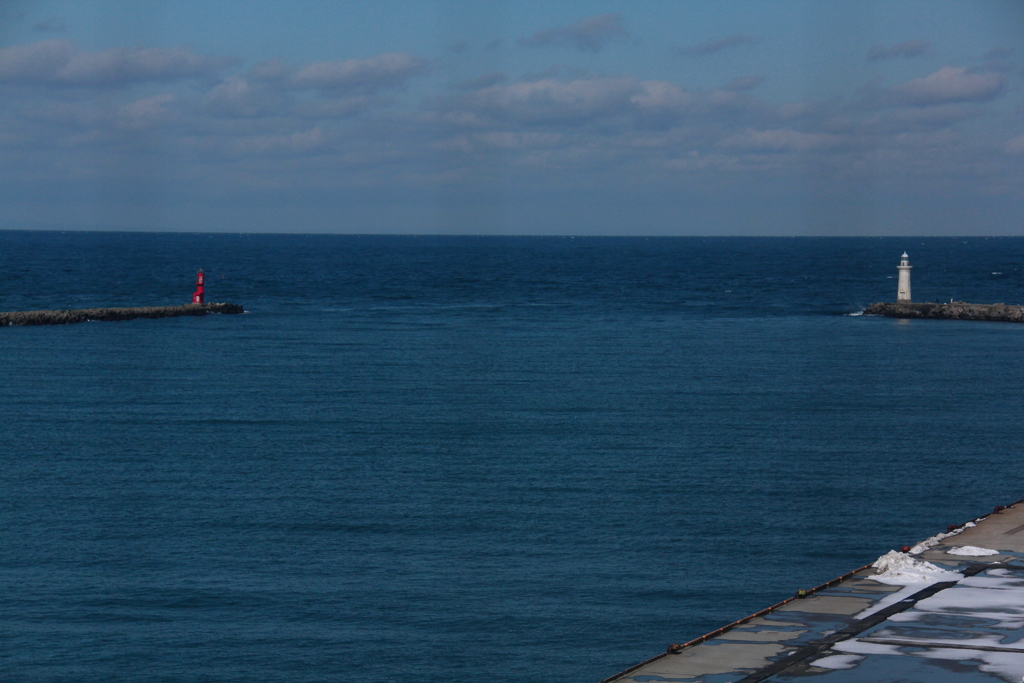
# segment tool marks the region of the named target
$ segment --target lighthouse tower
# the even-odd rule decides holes
[[[911,301],[911,295],[910,272],[912,267],[909,263],[907,252],[903,252],[900,263],[898,267],[898,286],[897,301]]]
[[[194,304],[204,304],[204,272],[200,269],[197,274],[196,285],[196,289],[193,295],[192,302]]]

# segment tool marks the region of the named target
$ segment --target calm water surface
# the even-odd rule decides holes
[[[141,681],[593,682],[660,651],[857,567],[892,549],[1024,496],[1019,400],[1024,386],[1024,325],[895,320],[845,315],[895,295],[895,267],[904,248],[911,254],[916,300],[1024,301],[1024,239],[937,239],[465,238],[0,232],[0,310],[179,303],[188,301],[196,268],[206,269],[208,300],[243,303],[248,314],[0,330],[0,457],[0,668],[11,681]]]

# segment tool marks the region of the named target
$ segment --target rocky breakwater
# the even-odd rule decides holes
[[[0,326],[19,325],[53,325],[77,323],[91,321],[119,321],[140,318],[164,318],[190,315],[199,316],[213,313],[238,314],[245,312],[241,305],[222,303],[209,304],[191,304],[172,306],[117,308],[103,308],[68,310],[46,310],[15,312],[0,312]]]
[[[907,318],[994,321],[1024,323],[1024,306],[1001,304],[973,304],[962,302],[940,303],[922,303],[896,302],[894,303],[876,303],[866,308],[863,315],[877,315],[898,318]]]

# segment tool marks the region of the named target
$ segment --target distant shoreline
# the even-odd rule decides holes
[[[173,306],[118,308],[102,308],[67,310],[44,310],[17,312],[0,312],[0,326],[53,325],[70,324],[91,321],[120,321],[141,318],[166,318],[190,315],[199,316],[213,313],[230,314],[239,314],[245,312],[241,305],[225,303],[212,303],[208,304],[189,304]]]

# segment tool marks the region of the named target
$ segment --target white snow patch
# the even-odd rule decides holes
[[[1018,683],[1024,675],[1024,653],[978,651],[956,648],[933,647],[912,652],[901,652],[898,645],[866,643],[856,639],[852,639],[834,644],[832,650],[859,655],[888,655],[909,656],[950,661],[976,661],[980,672],[994,674],[1007,682]],[[860,661],[861,657],[847,659],[840,655],[835,655],[813,662],[814,666],[832,669],[852,668]],[[950,643],[977,644],[988,644],[993,641],[979,639],[962,641],[945,641]],[[922,648],[926,643],[916,644],[911,641],[907,644]]]
[[[979,574],[974,577],[968,577],[957,586],[965,586],[969,588],[989,588],[1002,591],[1021,591],[1024,587],[1024,577],[1016,577],[1012,574],[1009,576],[1003,573],[999,573],[1000,569],[990,569],[984,573]],[[1024,593],[1019,597],[1024,598]]]
[[[985,556],[998,555],[1000,551],[973,546],[960,546],[944,551],[949,555],[978,557]]]
[[[977,526],[974,522],[968,522],[967,524],[950,532],[937,534],[916,544],[908,553],[914,555],[919,554],[936,545],[945,539],[959,534],[968,528]]]
[[[950,645],[955,645],[967,647],[994,647],[1018,650],[1024,654],[1024,643],[1017,641],[1010,643],[1004,643],[1002,637],[995,634],[974,638],[961,639],[941,638],[918,638],[906,637],[893,633],[889,628],[871,633],[870,638],[898,640],[908,646],[936,647],[941,648]]]
[[[899,655],[904,654],[899,651],[899,646],[874,643],[866,643],[854,638],[849,640],[837,642],[833,645],[831,649],[849,653],[869,655],[873,654],[892,655]]]
[[[865,578],[891,585],[897,585],[926,584],[941,581],[958,581],[964,576],[958,573],[944,570],[934,564],[921,560],[915,559],[908,554],[895,551],[890,551],[878,559],[872,566],[879,570],[877,574]]]
[[[1024,654],[953,649],[938,648],[914,653],[912,655],[926,658],[956,661],[973,660],[981,663],[977,669],[981,672],[994,674],[1006,681],[1019,682],[1024,675]]]
[[[962,618],[998,621],[997,628],[1016,629],[1024,628],[1024,589],[1012,585],[1012,579],[978,580],[974,576],[970,586],[957,586],[920,601],[914,606],[914,611],[955,616]]]
[[[912,609],[894,614],[887,619],[891,622],[913,622],[928,614],[936,614],[971,620],[976,619],[996,622],[996,628],[1015,629],[1024,628],[1024,577],[1018,577],[1003,569],[994,569],[972,577],[960,578],[957,585],[917,602]],[[920,589],[919,585],[909,585],[902,590],[885,598],[854,618],[862,618],[906,597]]]
[[[899,612],[888,617],[887,622],[898,622],[902,623],[919,621],[924,614],[923,612],[908,611],[906,612]]]
[[[863,619],[875,613],[912,595],[922,589],[921,584],[911,584],[898,591],[887,595],[876,603],[862,611],[854,616],[855,620]],[[889,617],[890,621],[906,613],[898,613]]]
[[[1021,594],[1010,599],[1024,600],[1024,577],[1019,577],[999,575],[993,576],[977,575],[962,580],[957,587],[985,588],[987,589],[1017,591]],[[995,574],[993,570],[989,570],[988,574]]]
[[[855,668],[856,664],[865,658],[859,655],[832,655],[811,662],[813,666],[833,670],[842,670]]]

